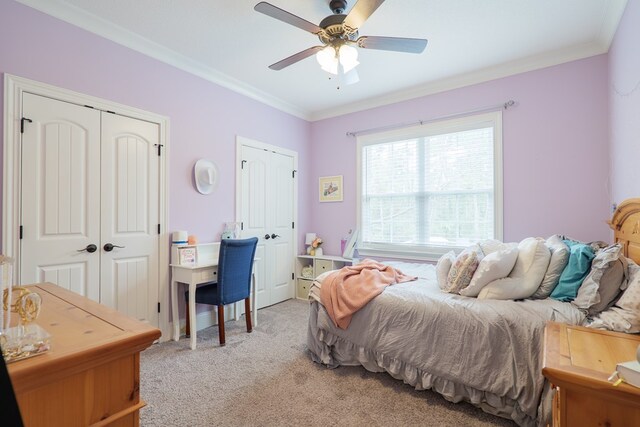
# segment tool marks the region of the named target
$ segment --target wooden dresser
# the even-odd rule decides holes
[[[640,336],[610,332],[552,322],[545,329],[543,373],[556,389],[554,397],[553,427],[582,427],[595,426],[618,427],[640,426],[640,389],[626,384],[615,387],[606,379],[614,372],[617,363],[636,359],[636,348],[640,343]]]
[[[159,330],[71,292],[52,284],[37,284],[29,288],[42,296],[42,311],[36,323],[51,334],[51,348],[47,353],[8,364],[8,368],[25,426],[139,426],[139,409],[146,404],[140,399],[139,380],[139,353],[161,336]]]

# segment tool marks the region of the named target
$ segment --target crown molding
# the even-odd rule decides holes
[[[267,93],[176,52],[75,6],[60,0],[16,0],[17,2],[95,34],[121,45],[153,58],[240,94],[289,114],[305,120],[309,120],[309,112]]]
[[[593,42],[588,44],[555,51],[541,55],[525,58],[436,81],[362,101],[311,113],[310,120],[317,121],[401,102],[443,92],[532,71],[605,53],[607,50],[602,48],[599,43]]]
[[[61,0],[16,0],[18,2],[124,46],[257,101],[299,118],[309,121],[316,121],[409,100],[425,96],[548,67],[601,54],[608,52],[625,9],[628,0],[608,0],[603,7],[602,21],[600,30],[592,42],[580,46],[563,49],[502,64],[436,81],[399,91],[340,106],[318,111],[308,111],[218,71],[96,16]]]

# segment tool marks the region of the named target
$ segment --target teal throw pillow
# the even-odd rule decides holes
[[[582,283],[590,271],[591,263],[595,256],[593,249],[589,245],[571,240],[562,240],[570,249],[569,261],[567,265],[561,274],[558,284],[550,295],[550,298],[565,302],[569,302],[574,300]]]

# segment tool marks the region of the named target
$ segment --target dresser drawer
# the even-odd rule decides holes
[[[314,264],[315,266],[314,277],[316,277],[321,274],[327,271],[329,271],[333,269],[333,264],[331,260],[317,259],[316,259]]]

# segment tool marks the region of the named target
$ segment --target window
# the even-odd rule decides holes
[[[479,240],[490,238],[502,239],[502,163],[501,112],[494,112],[358,137],[359,175],[358,194],[358,212],[361,235],[358,249],[361,254],[420,259],[432,259],[453,248],[463,247]]]

